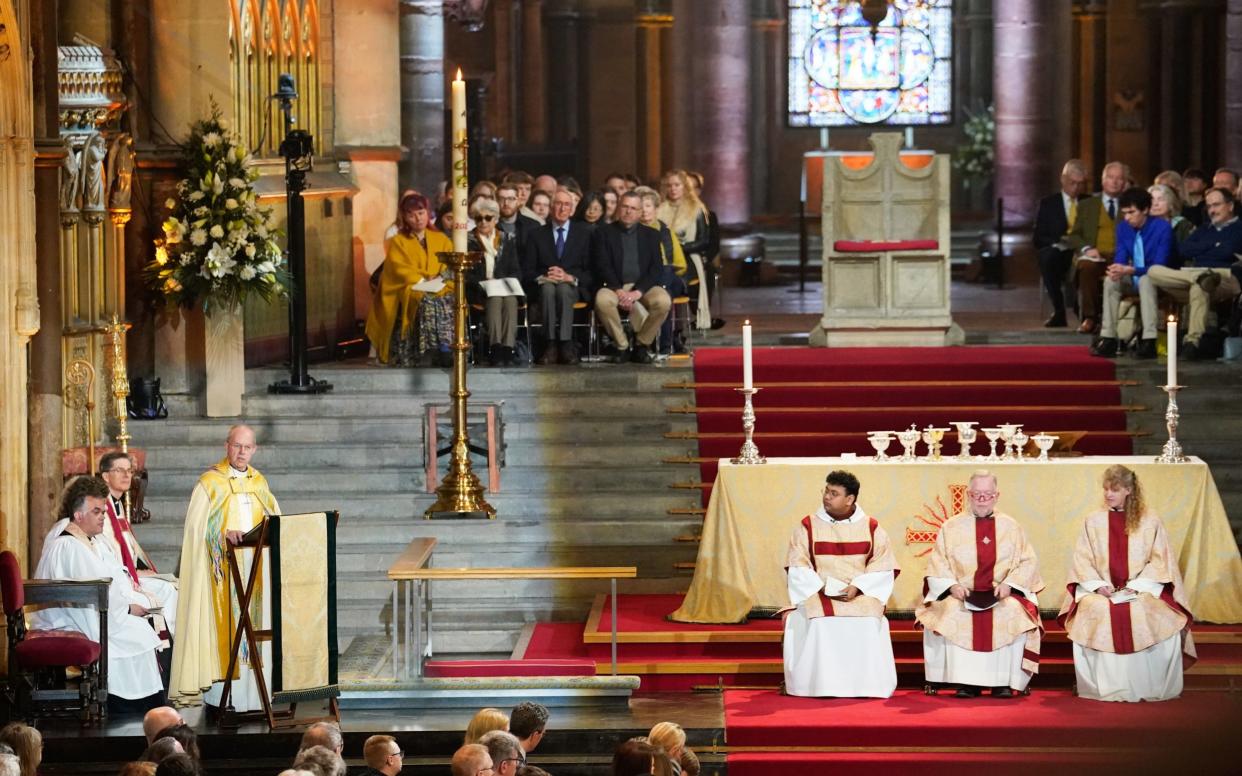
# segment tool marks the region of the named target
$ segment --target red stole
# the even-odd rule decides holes
[[[977,561],[972,590],[992,592],[993,588],[996,557],[996,521],[993,517],[983,518],[975,517],[975,526]],[[993,610],[989,609],[985,611],[972,612],[972,650],[980,652],[992,652],[993,632]]]
[[[122,526],[128,526],[128,521],[121,519],[116,514],[110,494],[106,501],[107,513],[120,550],[123,563],[135,586],[139,583],[139,579],[136,567],[128,546]]]
[[[866,542],[816,542],[814,537],[813,522],[814,516],[806,516],[801,522],[806,531],[809,550],[809,557],[812,569],[819,573],[815,555],[866,555],[866,562],[870,563],[874,542],[874,535],[879,522],[873,517],[868,518],[870,541]],[[833,602],[821,589],[818,594],[825,615],[830,616],[834,615]]]
[[[1128,558],[1128,548],[1129,538],[1125,530],[1126,515],[1124,511],[1110,511],[1108,516],[1109,524],[1108,532],[1109,576],[1112,587],[1119,590],[1125,586],[1129,579]],[[1135,651],[1133,641],[1130,602],[1116,604],[1110,602],[1109,609],[1111,629],[1114,647],[1117,654],[1131,654]]]

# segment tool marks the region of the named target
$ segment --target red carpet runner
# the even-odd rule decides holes
[[[1089,431],[1075,448],[1086,454],[1130,454],[1132,450],[1113,362],[1090,357],[1084,347],[1011,347],[897,348],[755,348],[754,379],[761,391],[755,398],[757,420],[756,443],[767,456],[829,456],[847,452],[874,455],[864,433],[873,430],[901,430],[911,425],[951,427],[950,421],[975,420],[984,425],[1006,422],[1023,423],[1027,432]],[[715,436],[699,439],[699,456],[713,459],[736,455],[742,437],[739,396],[733,387],[741,385],[741,351],[737,348],[698,348],[693,356],[698,432]],[[702,479],[714,482],[716,463],[702,464]],[[982,434],[976,448],[984,449]]]

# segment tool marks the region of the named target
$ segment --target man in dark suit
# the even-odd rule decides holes
[[[571,222],[574,209],[573,196],[563,188],[554,192],[548,224],[530,233],[528,247],[534,269],[534,285],[538,288],[547,345],[538,363],[543,365],[579,363],[579,355],[572,337],[573,305],[580,300],[587,301],[591,282],[591,226],[584,222]]]
[[[534,289],[525,282],[534,277],[533,261],[527,246],[531,234],[542,226],[539,222],[519,213],[519,195],[517,185],[512,183],[502,183],[497,189],[496,197],[500,213],[498,228],[515,240],[518,258],[522,271],[523,283],[529,299],[534,293]]]
[[[652,346],[671,307],[671,298],[660,285],[662,266],[658,231],[640,226],[641,198],[633,192],[626,192],[619,198],[616,221],[596,228],[592,241],[592,273],[596,290],[594,307],[597,316],[616,345],[610,359],[615,363],[622,363],[628,359],[640,363],[650,363],[654,360]],[[628,310],[637,341],[631,355],[629,341],[620,319],[620,310]]]
[[[1045,289],[1053,306],[1053,315],[1044,323],[1045,327],[1065,327],[1067,323],[1063,286],[1073,260],[1072,252],[1063,240],[1077,216],[1077,206],[1085,188],[1088,176],[1083,163],[1077,159],[1071,159],[1062,167],[1060,191],[1040,199],[1035,221],[1033,239],[1041,275]]]
[[[1099,329],[1104,279],[1108,265],[1112,262],[1116,245],[1116,224],[1120,220],[1118,198],[1131,176],[1129,167],[1120,161],[1106,163],[1101,174],[1101,193],[1078,202],[1077,217],[1063,241],[1074,252],[1076,263],[1074,272],[1078,288],[1079,314],[1081,322],[1078,332],[1091,335]]]

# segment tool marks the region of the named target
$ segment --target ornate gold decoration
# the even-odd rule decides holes
[[[116,128],[122,115],[128,106],[123,90],[123,74],[121,66],[111,50],[91,45],[58,46],[58,87],[59,117],[62,134],[84,134]]]
[[[905,541],[907,545],[934,545],[942,525],[953,516],[962,512],[965,507],[967,484],[951,484],[949,488],[950,506],[946,506],[941,496],[935,496],[935,505],[924,503],[924,512],[912,516],[913,522],[907,526],[905,533]],[[932,551],[932,547],[929,546],[915,553],[916,557],[924,557]]]
[[[111,348],[112,370],[111,391],[114,401],[114,411],[118,426],[118,432],[115,437],[122,452],[128,453],[128,444],[131,437],[127,428],[127,400],[129,389],[126,362],[125,334],[130,324],[120,322],[117,316],[113,314],[111,324],[107,327]]]
[[[96,474],[94,419],[95,402],[93,392],[96,375],[95,367],[86,359],[76,359],[69,364],[66,371],[66,378],[70,388],[66,392],[65,401],[76,408],[84,407],[86,412],[88,457],[91,476]],[[80,406],[74,403],[81,401]]]

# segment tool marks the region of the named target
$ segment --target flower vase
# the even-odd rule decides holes
[[[244,331],[242,310],[240,306],[226,307],[213,307],[207,311],[205,318],[205,371],[206,375],[205,414],[209,417],[233,417],[241,414],[244,388]]]

